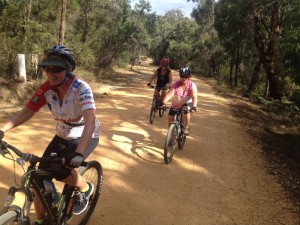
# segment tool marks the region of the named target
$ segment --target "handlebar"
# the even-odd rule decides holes
[[[7,154],[8,149],[12,150],[15,154],[21,158],[21,160],[26,162],[33,163],[39,163],[37,162],[47,163],[62,164],[64,158],[52,157],[53,156],[47,157],[39,157],[33,154],[29,153],[24,153],[20,151],[20,150],[4,141],[1,141],[0,139],[0,154],[3,155]],[[81,166],[87,166],[87,162],[82,162]]]
[[[148,87],[153,89],[157,86],[154,85],[147,85]]]
[[[164,86],[160,89],[163,90],[167,90],[171,87],[165,86]],[[148,87],[153,89],[157,86],[150,84],[152,85],[149,85],[147,84]]]
[[[171,110],[171,108],[173,112],[174,111],[176,113],[181,113],[194,112],[194,110],[190,109],[189,110],[185,109],[177,109],[170,107],[165,107],[167,106],[163,107],[165,110]]]

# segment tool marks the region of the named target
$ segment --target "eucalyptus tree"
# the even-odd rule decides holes
[[[249,11],[248,13],[249,6],[248,2],[244,0],[239,1],[233,0],[221,0],[216,4],[215,17],[215,21],[214,26],[218,33],[220,43],[229,57],[229,63],[230,67],[229,80],[230,85],[233,85],[233,80],[236,87],[238,84],[238,75],[244,67],[245,62],[245,55],[249,54],[254,47],[252,43],[252,32],[248,32],[252,30],[252,24],[249,19]],[[233,69],[235,69],[235,75],[233,79]],[[249,51],[248,53],[245,51]]]
[[[283,39],[280,51],[281,53],[282,61],[286,69],[288,75],[298,83],[296,84],[300,84],[300,19],[299,21],[300,15],[300,0],[291,0],[286,7],[286,12],[287,10],[286,17],[284,22],[285,28],[283,34]]]
[[[195,54],[194,60],[196,61],[192,64],[197,64],[198,61],[202,62],[198,69],[201,73],[208,74],[212,73],[215,77],[219,75],[219,61],[218,57],[220,57],[220,53],[221,49],[220,50],[219,44],[218,37],[213,25],[215,21],[215,4],[216,4],[214,0],[192,0],[198,3],[197,7],[193,9],[191,16],[194,18],[198,25],[198,37],[195,42],[194,49],[196,50],[194,56]],[[211,73],[207,72],[211,69]]]
[[[21,52],[26,54],[29,53],[35,53],[40,52],[51,44],[57,43],[58,38],[56,25],[57,19],[57,10],[60,6],[60,0],[54,0],[50,2],[45,0],[33,0],[15,1],[11,0],[9,1],[1,1],[0,6],[0,46],[2,50],[0,54],[0,66],[2,70],[6,72],[7,75],[11,77],[14,72],[16,55]]]

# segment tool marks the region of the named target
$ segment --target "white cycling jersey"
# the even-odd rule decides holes
[[[83,132],[84,126],[84,120],[82,114],[83,111],[89,109],[96,109],[95,105],[92,91],[89,85],[85,82],[79,79],[75,78],[68,78],[66,85],[67,90],[63,100],[63,102],[61,102],[58,95],[57,88],[50,85],[49,81],[47,81],[40,86],[33,96],[26,105],[28,108],[37,112],[42,107],[47,104],[50,111],[54,118],[57,122],[56,130],[56,134],[60,137],[67,140],[76,139],[81,137]],[[97,120],[95,124],[95,129],[93,134],[93,138],[98,138],[100,135],[100,122]]]

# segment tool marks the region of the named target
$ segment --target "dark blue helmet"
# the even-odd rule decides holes
[[[67,61],[68,65],[69,65],[69,69],[72,71],[74,71],[76,67],[76,62],[74,53],[68,48],[64,46],[58,45],[56,45],[51,48],[44,51],[44,57],[46,58],[51,56],[55,56],[60,57]]]
[[[187,67],[182,67],[184,68],[180,68],[179,74],[182,76],[191,76],[191,70]]]

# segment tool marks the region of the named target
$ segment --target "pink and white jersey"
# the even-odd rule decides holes
[[[192,90],[195,89],[196,89],[196,87],[195,83],[189,80],[188,82],[185,90],[181,87],[182,83],[182,82],[180,79],[172,84],[171,88],[174,88],[175,90],[174,96],[172,101],[171,106],[176,109],[179,109],[185,104],[192,101],[191,96],[192,98]]]
[[[60,102],[59,96],[56,88],[50,85],[48,81],[42,84],[33,96],[26,105],[30,109],[36,112],[46,104],[47,104],[50,111],[52,115],[57,122],[56,130],[56,134],[60,137],[67,140],[76,139],[82,136],[82,134],[84,127],[84,122],[82,114],[83,111],[89,109],[96,109],[95,105],[92,91],[89,85],[85,82],[79,79],[70,79],[70,77],[67,81],[67,91],[64,97],[63,102]],[[95,129],[93,135],[96,138],[100,136],[100,124],[97,120],[95,124]]]

